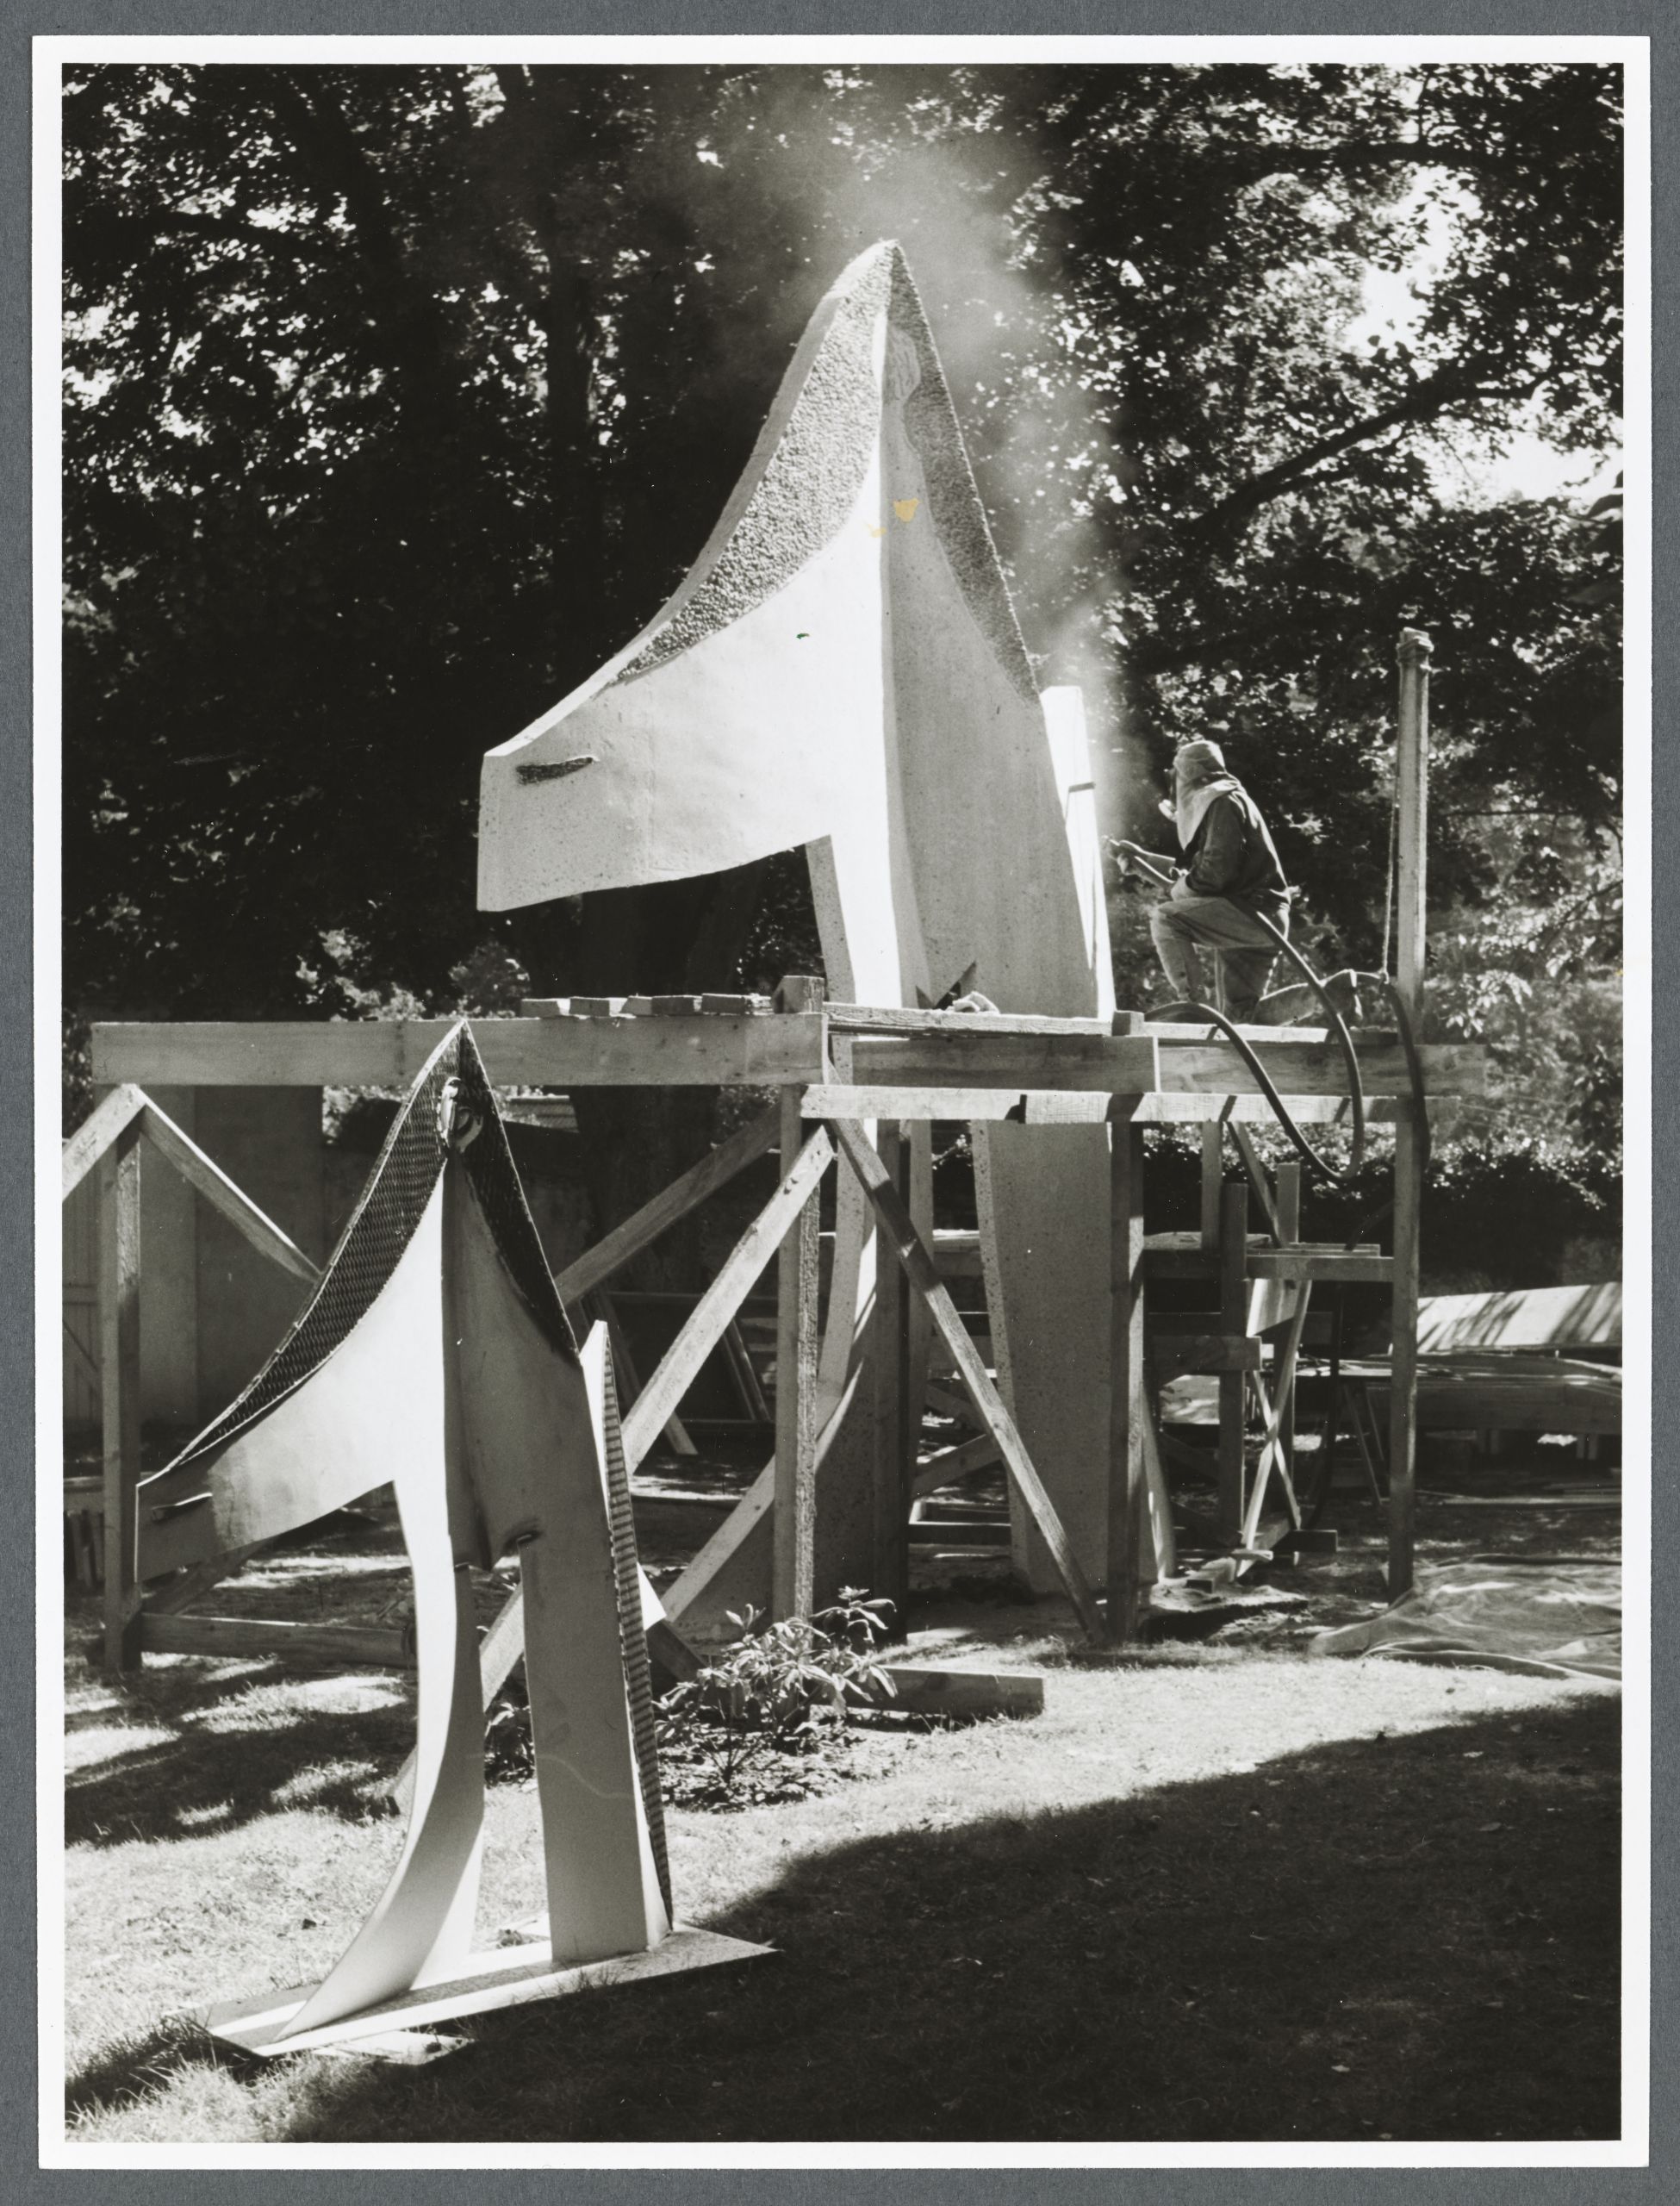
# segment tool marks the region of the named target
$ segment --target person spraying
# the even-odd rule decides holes
[[[1112,847],[1170,883],[1170,895],[1151,913],[1151,936],[1164,973],[1179,999],[1212,1001],[1238,1025],[1253,1022],[1277,953],[1277,942],[1260,919],[1287,937],[1292,889],[1285,882],[1272,838],[1258,807],[1228,769],[1219,745],[1204,738],[1182,742],[1175,753],[1173,812],[1182,862],[1147,851],[1134,843],[1110,838]],[[1209,999],[1203,986],[1201,958],[1210,958],[1216,993]]]

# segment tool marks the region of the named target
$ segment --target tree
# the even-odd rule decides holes
[[[1492,67],[356,69],[100,64],[72,69],[66,91],[66,974],[77,1001],[198,1015],[340,1006],[402,987],[446,1004],[489,936],[547,988],[675,987],[728,977],[772,869],[485,920],[471,904],[476,762],[628,638],[687,569],[738,472],[799,330],[843,261],[876,235],[899,234],[924,286],[990,510],[1046,675],[1085,677],[1144,788],[1171,730],[1222,732],[1260,776],[1318,919],[1364,957],[1375,955],[1385,851],[1384,746],[1394,629],[1409,615],[1438,629],[1442,892],[1472,904],[1506,877],[1470,814],[1509,801],[1564,807],[1598,837],[1614,804],[1615,666],[1556,509],[1456,506],[1440,487],[1447,439],[1496,441],[1518,415],[1569,446],[1606,445],[1615,398],[1619,154],[1613,72],[1581,64]],[[1409,333],[1354,348],[1341,340],[1368,265],[1402,271],[1438,231],[1443,265]]]

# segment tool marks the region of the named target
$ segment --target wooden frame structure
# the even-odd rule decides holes
[[[634,1470],[769,1261],[779,1251],[776,1455],[675,1587],[676,1608],[774,1508],[773,1612],[805,1613],[812,1601],[812,1536],[824,1441],[813,1413],[818,1287],[817,1185],[837,1156],[863,1188],[906,1285],[889,1289],[887,1484],[875,1499],[877,1585],[901,1598],[909,1505],[936,1470],[916,1476],[912,1371],[932,1326],[953,1358],[980,1436],[938,1472],[946,1479],[1001,1456],[1088,1636],[1129,1640],[1136,1630],[1146,1464],[1154,1426],[1147,1397],[1145,1317],[1149,1280],[1192,1275],[1217,1281],[1217,1325],[1183,1343],[1176,1368],[1217,1371],[1220,1383],[1219,1531],[1238,1557],[1254,1548],[1272,1478],[1298,1525],[1291,1470],[1295,1369],[1312,1285],[1322,1281],[1389,1283],[1394,1315],[1389,1444],[1389,1593],[1397,1599],[1413,1582],[1420,1167],[1427,1139],[1398,1037],[1379,1031],[1359,1038],[1367,1119],[1395,1126],[1394,1255],[1301,1242],[1298,1168],[1266,1181],[1248,1129],[1272,1114],[1245,1059],[1217,1031],[1157,1025],[1130,1011],[1107,1020],[956,1013],[822,1002],[820,983],[793,978],[770,1001],[734,995],[537,1000],[522,1017],[472,1023],[491,1082],[554,1087],[681,1084],[778,1087],[780,1102],[623,1223],[558,1277],[563,1300],[579,1304],[660,1233],[775,1144],[783,1175],[624,1419],[625,1454]],[[936,1119],[1105,1125],[1111,1129],[1111,1416],[1105,1617],[914,1220],[906,1127]],[[107,1540],[106,1656],[115,1665],[135,1662],[143,1645],[182,1648],[194,1635],[177,1612],[215,1580],[167,1586],[146,1606],[131,1578],[133,1491],[139,1474],[140,1137],[144,1134],[264,1253],[306,1279],[317,1268],[134,1085],[370,1086],[407,1083],[451,1022],[101,1024],[93,1029],[94,1080],[120,1084],[65,1150],[66,1193],[98,1162],[103,1189],[101,1290],[105,1522],[122,1536]],[[1397,757],[1398,994],[1416,1028],[1422,999],[1429,639],[1403,632]],[[1323,1029],[1242,1029],[1297,1124],[1346,1123],[1352,1109],[1341,1056]],[[1204,1126],[1203,1211],[1199,1233],[1148,1237],[1143,1232],[1144,1128],[1171,1122]],[[1419,1051],[1429,1113],[1483,1090],[1484,1054],[1473,1045],[1436,1045]],[[1261,1376],[1255,1286],[1271,1286],[1287,1324],[1272,1397]],[[517,1595],[483,1647],[487,1701],[520,1651]],[[1245,1403],[1253,1393],[1264,1431],[1252,1485],[1244,1464]],[[1223,1137],[1229,1126],[1249,1181],[1223,1182]],[[1263,1242],[1247,1231],[1251,1188],[1269,1229]],[[671,1632],[661,1657],[682,1670],[693,1657]],[[835,1080],[830,1037],[844,1037],[847,1078]]]
[[[785,1168],[775,1193],[748,1229],[624,1421],[629,1465],[642,1459],[771,1256],[781,1249],[777,1454],[711,1546],[731,1549],[767,1507],[777,1511],[774,1608],[782,1614],[808,1609],[821,1436],[813,1429],[810,1377],[816,1330],[816,1197],[822,1174],[837,1156],[865,1188],[887,1246],[951,1355],[987,1447],[962,1455],[1000,1455],[1044,1538],[1087,1636],[1125,1639],[1137,1628],[1139,1516],[1151,1422],[1144,1400],[1142,1319],[1151,1277],[1217,1273],[1237,1339],[1236,1298],[1251,1281],[1392,1280],[1397,1349],[1416,1306],[1396,1259],[1278,1240],[1265,1248],[1246,1234],[1246,1187],[1226,1189],[1216,1249],[1198,1237],[1142,1235],[1143,1129],[1185,1121],[1243,1131],[1268,1110],[1239,1053],[1221,1038],[1187,1025],[1151,1026],[1135,1013],[1104,1023],[823,1006],[800,983],[775,1007],[737,999],[542,1006],[538,1016],[475,1022],[475,1036],[493,1077],[558,1086],[685,1081],[756,1086],[778,1075],[782,1099],[559,1275],[563,1299],[576,1303],[698,1203],[780,1140]],[[1112,1499],[1106,1617],[1067,1548],[1055,1511],[944,1285],[891,1167],[894,1128],[918,1120],[967,1118],[1059,1123],[1092,1119],[1112,1126]],[[67,1188],[98,1161],[109,1176],[107,1332],[106,1500],[109,1524],[129,1524],[139,1463],[134,1345],[138,1296],[138,1138],[146,1133],[258,1246],[303,1277],[315,1267],[131,1085],[108,1099],[65,1151]],[[292,1028],[99,1025],[94,1031],[95,1077],[142,1071],[157,1080],[270,1083],[282,1067],[301,1081],[387,1076],[435,1044],[435,1030],[420,1024]],[[165,1585],[146,1605],[122,1567],[107,1573],[107,1660],[132,1664],[142,1650],[228,1651],[227,1624],[177,1614],[212,1581]],[[1299,1120],[1335,1124],[1349,1112],[1339,1053],[1318,1029],[1244,1030]],[[1371,1118],[1409,1131],[1412,1109],[1401,1051],[1385,1035],[1361,1050]],[[1453,1044],[1422,1052],[1432,1106],[1480,1087],[1481,1052]],[[1287,1373],[1282,1373],[1254,1486],[1243,1495],[1240,1530],[1254,1537],[1266,1473],[1286,1465]],[[483,1647],[486,1696],[498,1686],[520,1651],[517,1610],[512,1606]],[[900,1417],[899,1538],[916,1485],[905,1326]],[[1409,1559],[1410,1491],[1391,1473],[1393,1562]],[[1393,1388],[1391,1462],[1409,1459],[1410,1402],[1401,1383]],[[831,1078],[828,1035],[850,1036],[854,1081]],[[675,1632],[656,1652],[674,1667],[684,1660]],[[870,1116],[886,1123],[872,1144],[862,1125]],[[1221,1384],[1245,1384],[1238,1361]],[[1227,1467],[1227,1503],[1241,1492]]]

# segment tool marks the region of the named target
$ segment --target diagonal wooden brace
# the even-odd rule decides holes
[[[1105,1628],[1094,1596],[1073,1554],[1059,1516],[938,1273],[936,1262],[861,1125],[843,1119],[826,1121],[835,1144],[868,1196],[882,1234],[925,1303],[974,1405],[994,1441],[1017,1489],[1036,1524],[1087,1638],[1094,1644],[1105,1644]]]
[[[768,1203],[750,1225],[643,1390],[622,1426],[622,1443],[628,1472],[640,1463],[817,1185],[835,1154],[830,1134],[819,1128],[806,1143]],[[522,1595],[516,1588],[498,1614],[479,1648],[482,1704],[488,1708],[524,1651]],[[667,1668],[699,1661],[670,1624],[662,1624],[650,1636],[650,1649]],[[400,1800],[411,1782],[412,1754],[390,1789]],[[771,1112],[772,1131],[779,1124],[778,1113]]]

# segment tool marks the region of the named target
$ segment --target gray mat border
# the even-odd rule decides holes
[[[455,6],[376,0],[284,4],[282,0],[93,0],[62,6],[7,0],[0,43],[0,643],[10,701],[0,750],[0,1000],[10,1035],[32,1035],[31,687],[29,378],[30,40],[36,34],[594,33],[1062,34],[1589,34],[1652,37],[1654,175],[1654,542],[1673,544],[1679,522],[1672,396],[1678,357],[1673,115],[1680,111],[1680,34],[1658,8],[1616,0],[1293,0],[1287,5],[1215,0],[1129,0],[1129,4],[939,4],[934,0],[821,5],[801,0],[614,4],[614,0],[474,0]],[[1359,2200],[1574,2203],[1673,2195],[1679,2159],[1671,2078],[1676,2074],[1675,1968],[1680,1931],[1674,1876],[1680,1802],[1672,1756],[1658,1753],[1653,1771],[1653,2097],[1651,2170],[646,2171],[310,2171],[299,2150],[263,2170],[40,2172],[36,2165],[33,1792],[19,1777],[33,1762],[34,1543],[16,1537],[0,1549],[0,1734],[12,1780],[0,1792],[0,1830],[11,1904],[0,1912],[0,1958],[12,1997],[0,2012],[0,2162],[8,2196],[156,2206],[305,2197],[328,2206],[388,2199],[429,2205],[492,2194],[507,2206],[539,2198],[603,2206],[880,2206],[883,2200],[968,2206],[1088,2206],[1123,2197],[1195,2206],[1254,2199],[1286,2206],[1343,2206]],[[1674,1145],[1680,1041],[1671,1017],[1653,1035],[1654,1340],[1680,1339],[1680,1174],[1660,1160]],[[0,1227],[16,1280],[33,1246],[33,1095],[25,1052],[15,1045],[0,1063]],[[1658,848],[1680,847],[1674,703],[1680,676],[1673,591],[1658,586],[1655,610],[1654,836]],[[0,1334],[6,1477],[15,1505],[34,1484],[32,1293]],[[1655,1002],[1671,1004],[1680,992],[1680,869],[1669,865],[1655,881]],[[1677,1630],[1659,1580],[1654,1623],[1653,1718],[1658,1742],[1675,1736]],[[1680,1429],[1680,1378],[1674,1357],[1656,1356],[1653,1434]],[[1654,1553],[1676,1555],[1680,1501],[1674,1480],[1654,1477]]]

